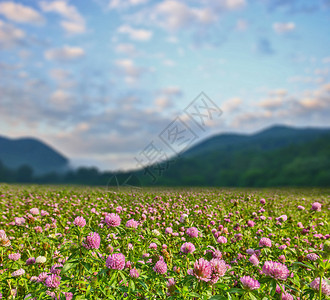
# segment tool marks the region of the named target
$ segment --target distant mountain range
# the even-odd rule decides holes
[[[192,157],[201,154],[205,155],[209,152],[227,150],[228,152],[235,151],[243,148],[246,150],[260,150],[269,151],[285,147],[294,144],[307,143],[318,138],[330,134],[330,128],[296,128],[280,125],[276,125],[253,134],[221,134],[211,137],[192,147],[185,152],[182,156],[185,157]]]
[[[163,166],[169,169],[156,173],[160,166],[154,165],[150,167],[156,176],[156,185],[173,185],[222,186],[309,186],[330,186],[330,128],[295,128],[284,126],[274,126],[253,134],[220,134],[209,138],[190,148],[176,159]],[[144,185],[150,182],[151,176],[146,172],[138,172],[138,178]]]
[[[152,165],[148,169],[151,173],[144,170],[129,172],[100,172],[95,168],[82,167],[76,170],[68,170],[69,160],[62,155],[42,142],[35,139],[11,139],[0,137],[0,181],[15,182],[66,183],[97,185],[107,185],[114,174],[125,181],[128,177],[133,179],[126,184],[146,186],[150,185],[173,186],[247,186],[253,187],[272,186],[330,186],[330,128],[296,128],[284,126],[274,126],[253,134],[220,134],[206,139],[195,145],[179,156],[164,163]],[[17,169],[23,165],[28,165],[33,168],[35,177],[25,169],[15,175],[1,168],[1,162],[6,168]],[[53,172],[62,173],[62,175],[44,175]],[[117,179],[110,184],[116,184]]]
[[[4,137],[0,137],[0,162],[9,169],[17,169],[22,166],[29,166],[33,168],[35,174],[43,174],[53,172],[63,172],[68,170],[68,159],[52,148],[39,140],[32,138],[11,139]]]

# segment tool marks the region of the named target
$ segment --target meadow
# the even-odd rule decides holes
[[[224,189],[216,188],[136,189],[94,188],[59,186],[48,186],[0,185],[0,299],[208,299],[213,300],[234,299],[284,299],[328,299],[330,295],[329,271],[330,267],[330,189]]]

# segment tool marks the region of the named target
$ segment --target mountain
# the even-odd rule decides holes
[[[130,172],[101,172],[91,167],[81,167],[75,170],[68,170],[68,160],[50,147],[36,139],[21,139],[13,140],[0,137],[0,182],[12,182],[101,185],[106,186],[118,185],[145,186],[212,186],[247,187],[300,186],[323,186],[330,187],[330,128],[295,128],[283,126],[274,126],[253,134],[221,134],[208,138],[193,146],[179,156],[167,161],[149,166],[148,168]],[[37,171],[32,175],[30,168],[22,167],[25,163],[31,166]],[[67,171],[63,174],[45,174],[56,171]]]
[[[248,135],[240,134],[221,134],[209,138],[192,147],[175,159],[162,164],[164,170],[160,172],[157,164],[150,167],[157,176],[156,185],[175,185],[224,186],[330,186],[330,129],[322,128],[295,128],[283,126],[273,126],[257,133]],[[150,177],[147,172],[139,171],[139,177],[143,185],[150,184]]]
[[[330,133],[330,129],[320,128],[296,128],[280,125],[276,125],[256,133],[248,135],[240,134],[221,134],[211,137],[192,147],[182,154],[183,157],[192,157],[199,154],[205,154],[210,151],[221,150],[225,150],[229,151],[236,150],[243,147],[246,149],[255,150],[273,150],[287,146],[291,144],[296,144],[305,143],[314,140],[317,138]]]
[[[34,169],[34,174],[39,174],[37,175],[53,172],[62,172],[68,170],[68,159],[52,148],[39,140],[32,138],[11,139],[4,137],[0,137],[0,162],[9,169],[17,169],[25,165],[29,166]]]

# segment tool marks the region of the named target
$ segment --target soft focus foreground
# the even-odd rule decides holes
[[[0,224],[0,299],[206,299],[327,299],[330,294],[329,272],[330,264],[329,190],[312,189],[300,190],[279,189],[275,190],[219,189],[166,189],[114,190],[59,187],[0,186],[1,219]]]

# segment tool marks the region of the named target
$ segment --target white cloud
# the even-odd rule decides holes
[[[243,102],[241,98],[237,97],[233,98],[231,98],[226,101],[221,105],[221,109],[226,113],[232,113],[239,110],[239,109],[242,105]]]
[[[171,98],[165,96],[161,96],[157,98],[156,97],[155,104],[158,108],[163,109],[170,107],[172,105],[171,100]]]
[[[291,32],[296,29],[295,23],[291,22],[287,22],[289,23],[274,23],[273,26],[273,30],[278,34],[283,34]]]
[[[194,17],[199,23],[204,24],[208,24],[212,23],[218,19],[210,8],[199,9],[195,8],[197,9],[191,9],[191,12]]]
[[[90,129],[91,127],[88,123],[84,122],[81,122],[77,124],[76,129],[79,132],[84,132]]]
[[[271,97],[266,98],[251,106],[250,109],[244,109],[233,121],[233,126],[239,128],[255,128],[256,126],[265,127],[266,124],[270,124],[279,123],[284,124],[288,123],[295,124],[300,124],[306,126],[324,126],[329,124],[330,102],[330,83],[328,83],[321,85],[314,89],[296,93],[290,93],[285,90],[278,90],[267,92]]]
[[[235,10],[243,8],[246,4],[246,1],[244,0],[221,0],[217,1],[214,2],[218,2],[218,6],[219,5],[223,8],[227,10]]]
[[[63,19],[60,24],[65,31],[70,34],[78,34],[86,32],[86,26],[85,21],[82,15],[78,11],[75,6],[69,4],[65,1],[59,0],[57,1],[49,2],[43,1],[39,2],[41,7],[44,12],[51,12],[59,14]]]
[[[123,25],[118,28],[118,32],[122,34],[127,34],[130,38],[130,39],[138,41],[147,41],[151,39],[153,34],[152,31],[141,29],[135,29],[128,25]]]
[[[52,76],[50,77],[58,81],[68,80],[67,79],[69,78],[70,72],[67,71],[62,69],[53,69],[49,71],[49,75]]]
[[[178,97],[182,96],[182,91],[179,87],[175,86],[168,86],[158,91],[156,98],[154,102],[156,107],[159,112],[163,112],[165,108],[166,109],[172,108],[175,103],[174,104],[174,99]]]
[[[0,3],[0,14],[4,15],[6,18],[12,21],[20,23],[42,24],[45,21],[43,17],[40,13],[33,9],[27,6],[13,2],[7,1]]]
[[[129,59],[120,59],[115,61],[116,65],[123,69],[127,75],[133,76],[137,76],[139,73],[139,68],[135,66],[134,61]]]
[[[146,72],[148,70],[144,68],[136,66],[133,60],[129,59],[119,59],[115,61],[116,66],[119,68],[120,72],[122,72],[125,76],[125,81],[130,84],[132,84],[136,82],[142,74]]]
[[[316,98],[308,97],[309,98],[304,98],[299,101],[299,104],[303,106],[306,109],[312,109],[317,110],[325,108],[330,104],[328,103],[327,103],[321,99],[320,98]]]
[[[56,107],[58,108],[62,108],[66,107],[69,108],[68,106],[68,102],[70,102],[72,97],[71,98],[70,94],[65,91],[61,90],[57,90],[51,94],[50,99],[51,103]]]
[[[289,101],[287,95],[288,97],[288,91],[284,89],[275,89],[277,90],[272,90],[268,92],[269,97],[262,100],[258,103],[257,102],[257,106],[267,110],[276,110],[282,108],[285,103]]]
[[[182,91],[179,87],[175,86],[170,86],[165,88],[164,88],[160,91],[163,95],[164,94],[172,96],[178,96],[182,95]]]
[[[284,103],[284,99],[280,97],[277,97],[273,98],[269,98],[265,99],[258,103],[259,106],[266,109],[270,109],[272,110],[280,108]]]
[[[134,6],[145,4],[150,0],[110,0],[108,7],[110,10],[115,9],[123,9],[128,8]]]
[[[137,51],[134,45],[132,44],[126,43],[128,44],[122,43],[124,44],[118,44],[115,48],[116,52],[123,54],[132,55],[138,54],[137,53]]]
[[[45,56],[48,60],[63,61],[69,61],[81,58],[85,55],[85,53],[83,49],[79,47],[64,46],[61,48],[57,48],[48,50],[45,52]]]
[[[165,59],[163,62],[164,65],[170,67],[172,67],[176,65],[175,61],[174,61],[170,59]]]
[[[322,87],[322,91],[330,93],[330,83],[326,83],[328,84],[324,84]]]
[[[66,30],[65,31],[71,34],[77,34],[84,33],[86,30],[85,23],[80,22],[62,21],[61,24],[62,28]]]
[[[288,91],[284,89],[276,89],[278,90],[273,90],[269,92],[269,95],[272,96],[276,96],[283,97],[287,95],[288,93]]]
[[[151,19],[157,22],[158,24],[166,29],[175,30],[186,27],[196,23],[203,24],[208,24],[213,22],[218,19],[211,8],[196,8],[190,7],[181,2],[174,0],[165,0],[157,5],[154,9],[151,14]]]
[[[274,117],[273,113],[267,110],[263,111],[255,111],[253,112],[249,111],[245,111],[235,117],[230,124],[230,127],[238,129],[240,131],[251,131],[251,130],[255,131],[256,128],[263,128],[268,125],[272,123],[274,121],[273,117]]]
[[[246,0],[201,0],[202,3],[205,4],[218,12],[231,11],[239,10],[245,7],[247,3],[246,4]]]
[[[0,20],[0,48],[3,49],[9,49],[16,46],[21,43],[22,43],[25,37],[26,37],[24,31],[15,27],[15,26],[6,23]]]
[[[129,0],[129,4],[130,3],[133,5],[138,5],[147,3],[149,0]]]
[[[117,9],[122,8],[122,3],[124,3],[124,1],[120,0],[111,0],[109,3],[108,7],[110,8],[108,9]]]

